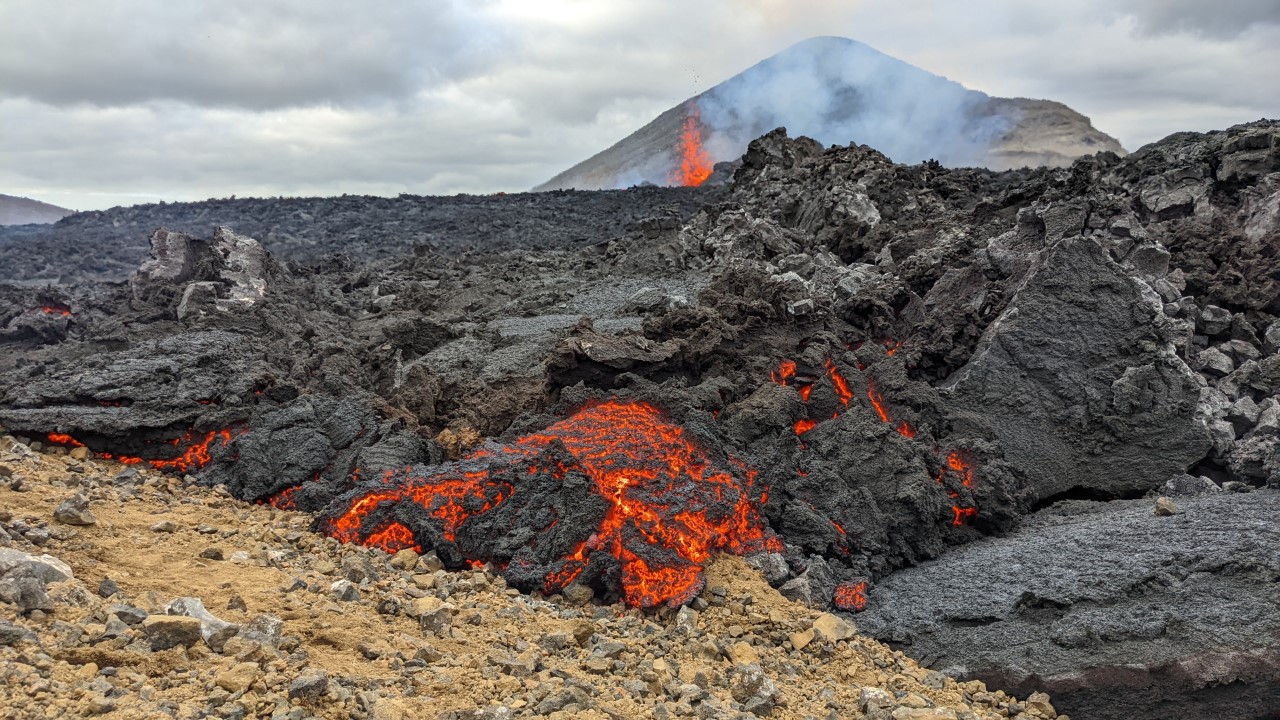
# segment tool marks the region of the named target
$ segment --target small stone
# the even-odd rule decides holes
[[[1158,497],[1155,503],[1154,514],[1158,516],[1171,516],[1177,513],[1177,508],[1175,504],[1169,497]]]
[[[835,642],[853,637],[856,633],[856,627],[850,622],[830,613],[823,613],[813,624],[812,629],[816,638]]]
[[[21,612],[32,613],[39,611],[50,611],[54,609],[53,603],[45,590],[45,583],[38,578],[27,576],[21,577],[10,577],[0,580],[0,601],[16,606]]]
[[[936,707],[924,708],[898,707],[889,716],[894,720],[957,720],[957,715],[955,711],[949,708]]]
[[[571,627],[571,632],[575,640],[580,647],[585,647],[595,633],[596,629],[593,623],[586,621],[578,621]]]
[[[243,598],[237,594],[231,596],[228,601],[227,606],[228,610],[243,612],[247,612],[247,605]]]
[[[104,578],[100,583],[98,589],[99,596],[103,598],[109,598],[116,594],[120,593],[121,589],[115,581],[109,578]]]
[[[149,614],[146,610],[128,605],[122,604],[112,604],[107,606],[106,611],[109,615],[114,616],[127,625],[137,625],[145,621]]]
[[[802,650],[812,642],[816,634],[813,629],[803,631],[790,634],[789,640],[796,651]]]
[[[322,672],[315,674],[301,675],[291,682],[288,691],[288,698],[297,699],[307,702],[312,702],[317,700],[325,693],[328,683],[327,673]]]
[[[151,531],[159,533],[174,533],[179,527],[171,520],[164,520],[150,526]]]
[[[737,665],[746,665],[760,662],[760,656],[756,649],[750,644],[744,641],[739,641],[729,646],[726,654],[733,663]]]
[[[697,627],[699,613],[688,606],[684,606],[677,611],[675,621],[676,628],[688,632],[693,632]]]
[[[260,669],[256,663],[248,662],[243,662],[235,665],[230,669],[219,672],[215,679],[215,685],[229,692],[234,693],[246,691],[260,675]]]
[[[331,575],[336,571],[337,566],[329,560],[321,559],[313,563],[312,568],[314,571],[322,575]]]
[[[201,623],[198,619],[190,617],[173,615],[152,615],[142,622],[141,627],[153,650],[158,651],[180,646],[185,647],[190,647],[201,641]]]
[[[1214,378],[1219,378],[1230,374],[1235,368],[1234,362],[1226,354],[1215,348],[1210,347],[1201,351],[1195,358],[1195,364],[1202,372]]]
[[[417,552],[411,548],[406,548],[399,551],[392,556],[389,562],[390,566],[401,571],[412,571],[416,566],[420,557]]]
[[[1205,335],[1214,336],[1225,333],[1231,326],[1233,315],[1229,310],[1213,305],[1207,305],[1201,313],[1196,324],[1198,330]]]
[[[455,607],[433,596],[416,599],[411,605],[407,614],[417,619],[422,630],[437,636],[443,636],[447,634],[452,624]]]
[[[589,658],[581,663],[582,670],[592,674],[601,675],[609,673],[612,669],[613,665],[613,661],[603,658]]]
[[[90,511],[88,498],[78,493],[62,501],[54,511],[54,519],[59,522],[70,525],[87,526],[96,524],[96,519]]]
[[[360,595],[359,591],[351,581],[343,579],[335,582],[330,586],[329,592],[330,596],[337,600],[344,601],[355,601],[360,599]]]
[[[21,642],[34,642],[38,639],[36,634],[22,626],[17,625],[0,619],[0,647],[16,645]]]
[[[210,547],[203,550],[198,554],[200,558],[218,561],[224,560],[225,556],[223,550],[217,547]]]
[[[1033,692],[1026,700],[1025,705],[1028,712],[1036,713],[1042,717],[1052,719],[1059,716],[1050,702],[1050,698],[1046,693],[1040,692]]]
[[[595,596],[590,587],[577,583],[572,583],[561,591],[563,596],[568,603],[575,605],[584,605],[589,602]]]
[[[864,715],[870,715],[875,711],[887,709],[897,705],[894,695],[883,689],[876,687],[862,687],[858,695],[858,708]]]

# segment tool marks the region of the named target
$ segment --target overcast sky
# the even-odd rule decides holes
[[[991,95],[1048,98],[1069,104],[1131,150],[1178,130],[1209,130],[1280,113],[1280,0],[717,0],[414,0],[218,0],[0,0],[0,193],[28,196],[81,211],[144,202],[238,196],[491,192],[524,190],[625,137],[660,112],[798,41],[817,35],[842,35]]]

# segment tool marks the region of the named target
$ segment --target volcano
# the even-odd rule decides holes
[[[1027,166],[1067,166],[1074,158],[1105,150],[1125,154],[1118,141],[1093,128],[1088,118],[1055,101],[992,97],[903,62],[856,41],[838,37],[817,37],[798,43],[665,112],[623,140],[534,188],[538,191],[561,189],[615,189],[648,182],[661,185],[698,185],[710,178],[713,163],[739,159],[751,140],[777,127],[786,127],[791,134],[811,137],[826,145],[865,144],[904,164],[934,159],[949,167],[974,166],[1003,169]]]

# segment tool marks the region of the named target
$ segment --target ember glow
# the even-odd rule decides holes
[[[675,186],[699,186],[709,178],[713,171],[711,158],[703,146],[700,112],[696,104],[691,104],[689,113],[683,121],[680,139],[676,148],[676,158],[678,165],[669,176],[669,184]]]
[[[837,608],[850,612],[857,612],[865,609],[868,601],[866,596],[867,584],[864,580],[859,582],[848,582],[842,583],[836,587],[833,598],[833,603]]]
[[[702,585],[702,567],[714,551],[738,553],[781,550],[781,542],[769,531],[760,514],[759,503],[752,496],[755,472],[739,467],[736,472],[714,466],[702,448],[652,406],[641,402],[610,401],[588,407],[538,433],[527,435],[506,446],[488,446],[430,476],[415,475],[412,469],[387,474],[378,488],[353,497],[343,511],[324,523],[324,531],[339,540],[377,546],[391,553],[410,546],[422,551],[422,538],[398,521],[387,523],[370,520],[375,510],[399,503],[414,503],[439,525],[443,539],[453,542],[467,523],[500,506],[518,490],[514,482],[496,478],[503,470],[530,465],[526,473],[502,473],[504,479],[548,473],[562,482],[571,467],[544,467],[545,450],[559,444],[577,461],[574,468],[592,480],[594,493],[607,501],[604,516],[593,533],[564,556],[546,576],[543,589],[552,593],[574,581],[587,567],[594,553],[604,553],[619,561],[623,596],[630,606],[678,605],[694,597]],[[482,563],[492,558],[466,557],[468,564]]]
[[[949,476],[956,479],[962,488],[973,488],[975,483],[975,469],[972,463],[960,453],[954,450],[949,452],[945,460],[944,467],[940,470],[936,480],[939,485],[945,485]],[[955,502],[951,508],[953,516],[952,525],[958,528],[978,515],[977,507],[960,505],[961,491],[956,489],[949,489],[948,494]]]
[[[216,444],[225,446],[232,440],[233,434],[230,429],[213,430],[201,436],[189,430],[183,436],[164,443],[173,446],[179,453],[175,456],[157,459],[146,459],[137,456],[119,455],[109,452],[100,452],[96,455],[102,459],[111,460],[127,465],[132,465],[146,463],[159,470],[186,472],[203,467],[211,461],[210,448]],[[84,447],[84,444],[67,434],[51,433],[47,436],[51,443],[73,447]]]
[[[68,317],[72,315],[71,309],[67,306],[59,304],[53,304],[40,307],[39,310],[46,314],[64,317]]]

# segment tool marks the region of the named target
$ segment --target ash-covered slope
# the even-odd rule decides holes
[[[27,198],[0,194],[0,226],[53,223],[68,215],[73,214],[71,210]]]
[[[1065,166],[1077,157],[1104,151],[1125,153],[1116,140],[1093,128],[1089,119],[1059,103],[1045,100],[994,98],[887,56],[861,43],[840,37],[818,37],[796,44],[666,112],[610,148],[553,177],[534,190],[620,188],[646,182],[662,185],[688,184],[677,171],[683,159],[682,138],[689,118],[695,118],[707,164],[738,159],[753,139],[777,127],[786,127],[791,134],[811,137],[826,145],[865,144],[904,164],[934,159],[949,167],[978,166],[999,169],[1041,166]]]
[[[303,267],[275,261],[252,239],[224,229],[207,238],[166,231],[152,235],[150,261],[127,282],[44,288],[0,287],[0,420],[10,431],[195,475],[245,498],[311,511],[331,536],[384,548],[433,550],[450,568],[489,562],[524,591],[582,590],[648,607],[691,597],[712,550],[743,552],[785,595],[820,607],[861,608],[898,571],[934,559],[944,572],[956,546],[1048,526],[1027,519],[1060,499],[1131,500],[1188,471],[1226,490],[1280,485],[1280,212],[1280,122],[1259,122],[1215,133],[1175,135],[1125,158],[1104,152],[1064,168],[999,172],[896,164],[867,146],[829,148],[776,131],[752,143],[732,185],[682,225],[668,213],[617,232],[605,218],[589,218],[609,242],[484,248],[466,255],[424,252],[370,261],[341,257]],[[1240,544],[1231,566],[1170,557],[1169,574],[1210,573],[1196,582],[1234,582],[1241,567],[1268,568],[1275,549],[1261,542]],[[1103,691],[1115,717],[1166,717],[1124,686],[1094,686],[1080,708],[1095,708]],[[1166,637],[1128,636],[1105,654],[1106,667],[1142,663]],[[1252,652],[1258,648],[1189,632],[1174,644],[1179,654]],[[1267,656],[1248,673],[1211,675],[1251,694],[1278,680]],[[1067,658],[1085,679],[1096,664],[1090,653],[1036,657],[1034,648],[1018,667]],[[1274,585],[1235,583],[1236,601],[1264,604]],[[1200,617],[1191,593],[1169,593],[1168,614]],[[1115,544],[1142,542],[1136,524],[1114,523]],[[1120,602],[1094,611],[1123,624],[1131,606]],[[1092,556],[1065,557],[1085,585]],[[965,647],[948,645],[949,666],[969,666]],[[629,192],[597,193],[635,211]],[[1179,688],[1159,666],[1150,677]]]

